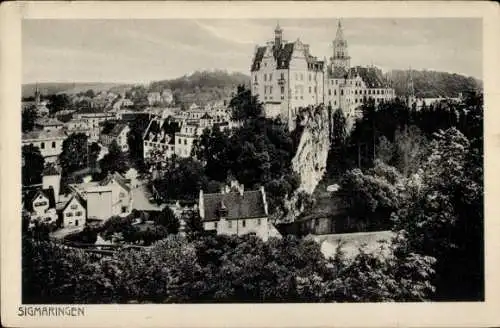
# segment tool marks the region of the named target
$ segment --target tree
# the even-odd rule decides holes
[[[34,106],[28,106],[22,110],[22,132],[28,132],[33,130],[34,126],[37,116],[36,107]]]
[[[435,283],[437,289],[435,299],[479,300],[484,298],[483,230],[483,188],[482,181],[476,171],[477,165],[469,154],[474,153],[467,138],[454,127],[436,134],[431,144],[431,152],[422,173],[420,191],[412,202],[409,202],[394,215],[395,227],[406,231],[408,242],[408,249],[416,253],[432,256],[437,259]]]
[[[101,148],[99,144],[95,142],[93,142],[89,147],[89,167],[95,169],[97,168],[97,161]]]
[[[231,99],[229,103],[229,107],[232,112],[232,119],[238,121],[256,118],[262,115],[263,111],[263,107],[256,96],[252,96],[250,89],[246,89],[245,85],[238,85],[235,96]]]
[[[42,183],[42,175],[44,168],[44,159],[40,152],[39,148],[34,146],[30,144],[31,145],[24,145],[22,148],[22,185],[27,186]]]
[[[153,181],[151,185],[160,194],[163,199],[188,200],[192,200],[197,199],[200,189],[205,189],[208,181],[204,173],[204,169],[201,163],[191,158],[180,158],[174,157],[168,161],[161,177]]]
[[[376,153],[377,159],[378,159],[384,163],[389,164],[391,164],[393,159],[395,150],[394,149],[394,145],[384,136],[379,137],[379,142],[376,149]]]
[[[51,115],[59,111],[64,110],[71,110],[73,106],[69,97],[67,94],[54,94],[48,96],[48,101],[49,101],[47,106]]]
[[[99,163],[101,171],[101,175],[104,176],[110,173],[117,172],[123,175],[127,171],[129,167],[126,158],[124,154],[121,150],[116,141],[117,140],[113,140],[109,147],[108,152],[101,160]]]
[[[176,234],[179,232],[180,224],[179,220],[168,206],[165,206],[165,207],[157,217],[156,219],[157,219],[156,223],[166,228],[168,233],[171,234]]]
[[[346,119],[341,109],[339,108],[333,113],[333,117],[332,119],[333,125],[332,130],[333,128],[332,135],[332,143],[336,146],[338,147],[343,146],[347,137],[346,123]]]
[[[426,157],[427,146],[428,142],[416,126],[406,126],[400,130],[396,130],[395,137],[395,145],[394,162],[399,171],[405,176],[416,172],[421,167],[422,163]]]
[[[87,90],[84,94],[84,96],[91,98],[94,98],[95,97],[95,93],[94,90],[91,89]]]
[[[73,133],[64,140],[62,146],[62,151],[59,156],[59,160],[62,170],[62,174],[66,176],[80,169],[85,168],[88,164],[88,138],[85,134],[81,133]]]

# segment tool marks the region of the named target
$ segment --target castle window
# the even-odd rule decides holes
[[[52,142],[52,148],[55,148],[56,146],[56,142]]]
[[[41,142],[41,144],[40,148],[43,149],[45,148],[45,146],[44,142]]]
[[[314,90],[315,94],[317,91],[317,87],[315,85]]]
[[[269,81],[272,81],[272,73],[270,73],[269,77]]]
[[[284,90],[285,90],[283,86],[281,88],[281,94],[284,94]]]
[[[335,100],[334,103],[335,107],[337,104]]]
[[[300,80],[303,81],[304,79],[303,73],[300,73]]]
[[[309,76],[309,81],[311,81],[312,77],[310,73]]]
[[[267,74],[264,74],[264,81],[267,81]]]
[[[272,91],[273,87],[271,85],[270,87],[270,94],[272,94]]]
[[[242,227],[246,227],[246,222],[243,218],[242,223]]]
[[[257,75],[254,76],[254,81],[257,82]]]
[[[340,95],[344,95],[343,89],[341,90],[340,91]]]
[[[328,89],[328,95],[331,95],[331,89]]]
[[[285,73],[281,72],[280,77],[283,81],[284,79],[284,74]]]
[[[334,95],[336,95],[336,88],[334,91]]]

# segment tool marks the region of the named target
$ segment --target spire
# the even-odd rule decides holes
[[[277,24],[275,30],[275,32],[282,32],[282,30],[279,23],[279,19],[277,22]]]
[[[344,38],[342,24],[340,19],[339,18],[338,25],[335,39],[338,40],[343,40]]]
[[[275,38],[274,43],[275,41],[275,49],[277,50],[281,48],[282,40],[282,35],[283,31],[279,24],[279,22],[278,20],[274,33],[275,31]]]

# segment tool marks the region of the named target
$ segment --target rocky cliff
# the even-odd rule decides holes
[[[324,106],[320,106],[309,110],[305,113],[303,121],[301,123],[304,127],[297,151],[292,161],[292,167],[295,172],[299,173],[301,181],[298,191],[303,191],[311,195],[317,185],[322,178],[326,170],[327,157],[330,146],[329,131],[329,119],[327,110]]]

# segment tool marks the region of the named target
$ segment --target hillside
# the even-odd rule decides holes
[[[81,92],[84,92],[90,89],[94,90],[94,92],[106,91],[112,89],[117,89],[117,90],[129,88],[130,86],[126,84],[114,83],[90,82],[86,83],[82,83],[50,82],[44,83],[38,83],[38,87],[42,95],[48,95],[61,93],[74,94]],[[22,89],[22,98],[33,96],[36,86],[35,82],[28,84],[23,84]]]
[[[208,102],[229,98],[239,84],[244,84],[249,87],[250,76],[240,73],[229,73],[226,71],[217,70],[219,71],[208,71],[196,72],[191,75],[169,80],[156,81],[151,83],[149,87],[149,91],[160,91],[164,89],[172,89],[175,101],[182,104],[188,105],[194,102],[200,105],[204,105]]]
[[[445,97],[457,97],[459,93],[464,93],[473,90],[482,89],[482,81],[474,78],[462,75],[443,72],[431,71],[422,70],[424,71],[412,70],[412,74],[415,93],[415,96],[420,97],[436,98],[440,96]],[[406,95],[409,76],[409,70],[392,70],[388,75],[393,84],[397,96]]]

